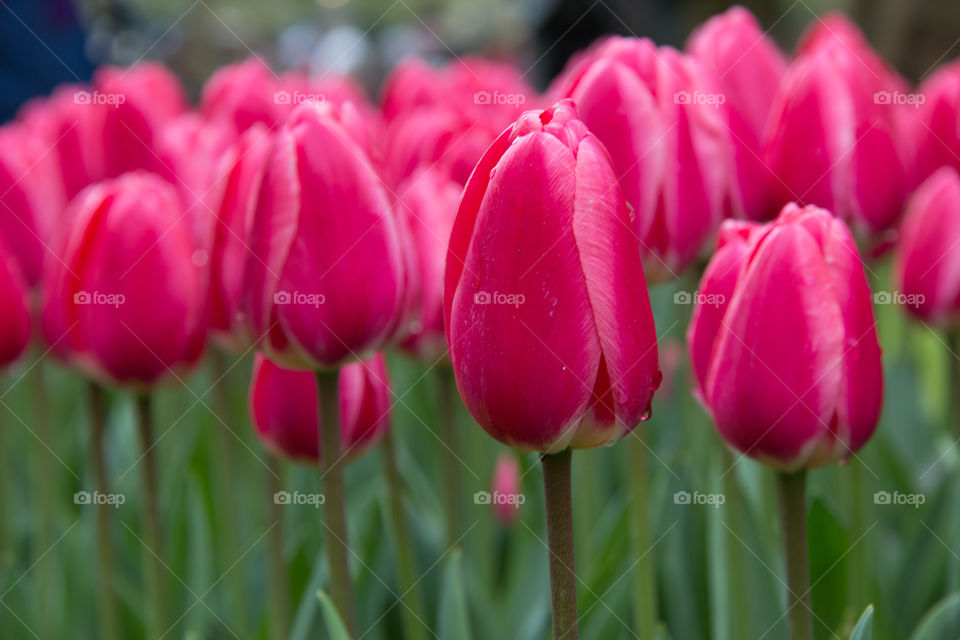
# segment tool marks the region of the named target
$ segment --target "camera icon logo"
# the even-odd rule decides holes
[[[482,305],[490,304],[491,300],[492,300],[490,292],[481,291],[474,294],[474,303]]]
[[[674,503],[680,505],[687,505],[691,504],[691,494],[686,491],[676,491],[673,497]]]
[[[87,491],[80,491],[75,493],[74,492],[73,500],[75,504],[80,505],[88,505],[92,503],[91,493]]]
[[[877,91],[874,95],[874,103],[881,105],[891,104],[891,93],[886,91]]]
[[[290,293],[286,291],[279,291],[274,294],[274,304],[281,305],[286,305],[291,303],[292,299]]]
[[[280,105],[286,105],[291,104],[291,96],[290,92],[283,90],[274,93],[274,103]]]
[[[489,92],[480,90],[474,93],[474,103],[478,105],[486,105],[491,104],[491,95]]]
[[[91,303],[91,298],[89,293],[84,291],[80,291],[75,293],[73,298],[74,304],[81,305],[87,305]]]
[[[875,304],[889,304],[893,301],[890,292],[885,291],[878,291],[873,295],[873,300]]]
[[[490,492],[484,491],[479,491],[474,494],[474,503],[480,505],[487,505],[492,503],[491,496]]]
[[[274,493],[273,499],[275,504],[282,505],[291,504],[291,494],[286,491],[279,491]]]
[[[678,304],[687,305],[692,303],[692,296],[690,292],[684,291],[679,291],[674,294],[674,304]]]
[[[682,105],[689,104],[691,103],[691,94],[686,91],[679,91],[674,94],[674,103]]]
[[[91,104],[92,101],[90,92],[81,90],[74,93],[74,104],[85,105]]]
[[[891,494],[886,491],[879,491],[874,494],[874,503],[878,505],[887,505],[891,504]]]

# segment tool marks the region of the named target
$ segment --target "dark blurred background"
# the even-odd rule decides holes
[[[695,25],[732,4],[714,0],[87,0],[0,0],[0,119],[9,119],[26,97],[48,93],[57,83],[88,79],[93,67],[102,63],[129,64],[144,58],[163,61],[179,73],[191,94],[196,95],[204,79],[218,66],[256,54],[282,69],[307,66],[316,73],[330,68],[355,74],[374,94],[385,72],[404,55],[416,53],[437,59],[473,52],[516,62],[535,86],[543,87],[572,54],[600,35],[610,33],[649,36],[659,43],[680,46]],[[874,47],[908,78],[917,82],[939,63],[960,56],[960,3],[952,0],[755,0],[743,2],[786,50],[790,50],[805,27],[820,14],[835,10],[846,12],[861,25]]]

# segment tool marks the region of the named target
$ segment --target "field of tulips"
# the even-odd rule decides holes
[[[217,70],[192,101],[172,70],[156,62],[98,69],[90,83],[66,85],[24,104],[0,135],[0,638],[128,639],[588,640],[959,640],[960,621],[960,62],[943,62],[914,87],[884,61],[853,22],[838,13],[814,19],[792,52],[784,51],[746,9],[734,7],[697,27],[681,51],[637,37],[606,36],[574,57],[548,87],[533,88],[521,66],[493,59],[452,56],[443,66],[412,58],[399,60],[374,97],[348,76],[273,69],[256,55]]]

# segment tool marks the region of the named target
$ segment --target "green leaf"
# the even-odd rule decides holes
[[[445,571],[439,605],[438,628],[440,638],[455,640],[470,640],[471,636],[470,632],[469,613],[464,585],[462,565],[462,553],[458,548],[451,552]]]
[[[953,594],[942,600],[925,615],[912,635],[910,640],[942,640],[955,637],[960,623],[960,592]]]
[[[345,625],[340,616],[334,604],[326,592],[321,589],[317,591],[317,596],[319,600],[329,634],[332,640],[350,640],[350,636]]]
[[[296,611],[290,636],[290,640],[307,640],[310,636],[314,618],[317,608],[317,601],[313,598],[306,596],[318,590],[326,575],[326,564],[324,556],[320,554],[316,558],[313,564],[313,569],[305,593]]]
[[[851,634],[850,640],[872,640],[873,616],[874,609],[873,605],[868,605]]]

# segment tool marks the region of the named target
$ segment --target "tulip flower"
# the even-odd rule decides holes
[[[31,329],[31,322],[28,303],[27,284],[22,275],[20,266],[14,257],[6,248],[4,243],[0,239],[0,308],[2,312],[0,316],[0,367],[5,367],[17,359],[24,351],[29,341]]]
[[[249,396],[249,412],[256,432],[266,448],[277,455],[302,463],[317,465],[320,460],[320,443],[318,426],[320,422],[319,401],[315,377],[311,372],[286,369],[259,354],[255,358]],[[385,361],[380,353],[369,360],[346,365],[339,371],[339,403],[341,419],[342,448],[338,455],[349,461],[357,458],[377,443],[389,427],[390,391]]]
[[[497,457],[493,472],[491,492],[494,515],[502,526],[509,527],[513,525],[519,515],[519,506],[518,497],[522,488],[519,462],[514,454],[502,453]]]
[[[291,107],[281,90],[276,77],[268,65],[258,58],[252,58],[245,61],[223,67],[211,76],[204,85],[200,102],[200,111],[207,120],[221,122],[230,127],[234,135],[238,136],[256,124],[272,127],[280,125]]]
[[[734,153],[733,174],[731,178],[731,211],[738,217],[761,220],[771,218],[775,212],[768,203],[770,183],[774,178],[763,162],[761,142],[772,102],[786,69],[785,57],[774,42],[762,32],[753,15],[742,7],[736,6],[706,22],[691,35],[686,49],[716,78],[717,86],[724,98]]]
[[[716,254],[705,271],[698,293],[699,297],[687,336],[700,395],[713,417],[719,434],[736,450],[776,468],[781,505],[781,524],[787,558],[791,638],[811,639],[804,486],[806,469],[849,458],[866,443],[876,427],[882,402],[882,365],[870,292],[856,245],[847,226],[824,209],[787,205],[775,221],[765,226],[731,221],[722,228]]]
[[[894,271],[898,289],[907,310],[924,321],[954,330],[960,322],[960,245],[956,242],[960,234],[960,176],[953,167],[941,167],[922,184],[908,201],[897,247]]]
[[[541,450],[543,456],[551,547],[561,555],[551,554],[555,635],[576,633],[575,581],[572,572],[572,548],[564,536],[569,510],[569,449],[595,447],[618,440],[649,415],[652,396],[660,381],[654,324],[636,240],[612,163],[604,147],[579,119],[573,103],[565,100],[542,112],[528,111],[487,150],[466,186],[454,224],[447,254],[444,293],[444,318],[451,360],[460,394],[475,420],[497,440],[524,451]]]
[[[295,368],[332,368],[374,352],[391,338],[403,306],[405,275],[401,236],[383,184],[363,152],[338,121],[338,110],[330,105],[304,105],[298,108],[276,137],[259,193],[250,236],[251,256],[247,259],[243,305],[253,338],[262,338],[263,347],[272,359]]]
[[[855,48],[850,47],[848,36],[821,36],[805,47],[789,68],[773,105],[764,144],[766,162],[777,177],[773,184],[773,202],[778,205],[793,201],[827,208],[843,219],[859,234],[872,237],[891,227],[899,217],[908,184],[900,107],[901,86],[895,76],[881,68],[865,42]]]
[[[553,85],[551,94],[573,98],[584,122],[608,149],[624,194],[632,209],[631,218],[642,248],[649,277],[656,280],[673,277],[691,263],[722,218],[733,153],[721,106],[724,98],[699,62],[668,47],[657,49],[648,39],[608,38],[574,61]]]
[[[939,68],[921,85],[915,97],[915,102],[919,102],[910,130],[910,137],[915,146],[913,184],[919,184],[942,166],[950,166],[960,171],[960,161],[956,150],[960,148],[960,61],[956,61]]]
[[[146,388],[168,379],[197,361],[205,339],[203,281],[200,269],[193,263],[193,243],[185,222],[181,222],[183,206],[174,188],[165,181],[151,174],[133,173],[90,187],[75,198],[65,216],[69,222],[61,239],[59,259],[48,260],[44,283],[45,290],[44,327],[47,341],[63,349],[59,352],[89,375],[108,384]]]

